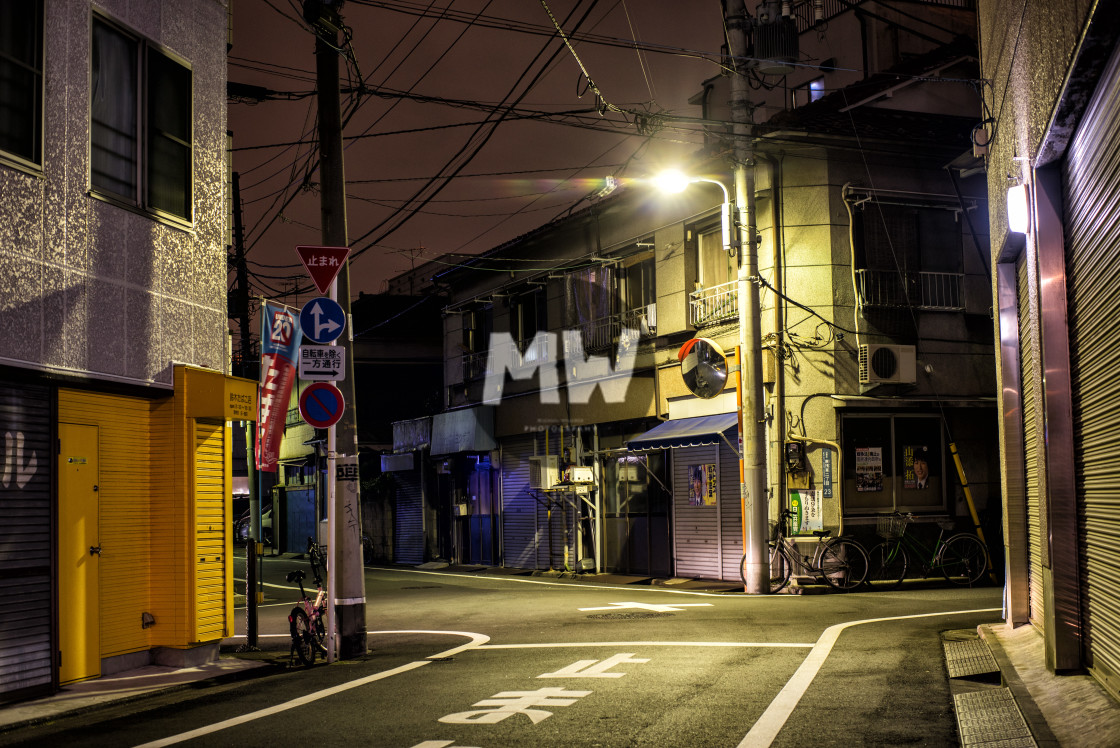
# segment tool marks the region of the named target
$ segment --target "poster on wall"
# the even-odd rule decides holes
[[[903,449],[904,474],[903,485],[904,489],[925,489],[929,487],[929,451],[926,445],[905,445]]]
[[[810,535],[814,530],[823,530],[823,510],[822,491],[818,489],[791,489],[789,505],[793,514],[792,519],[791,534],[796,535]]]
[[[857,447],[855,451],[855,479],[857,492],[878,492],[883,490],[882,447]]]
[[[715,463],[688,466],[689,490],[689,506],[715,506],[718,493],[718,482]]]

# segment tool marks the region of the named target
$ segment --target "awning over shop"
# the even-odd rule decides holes
[[[393,438],[393,452],[397,455],[431,446],[432,418],[426,416],[420,418],[396,422],[392,422]]]
[[[695,447],[716,444],[723,441],[734,449],[738,421],[736,412],[679,419],[667,421],[636,438],[627,442],[628,449],[635,451],[646,451],[668,449],[678,447]]]
[[[494,436],[494,416],[492,407],[483,406],[433,415],[432,427],[431,452],[433,456],[452,454],[462,452],[485,452],[498,448]]]

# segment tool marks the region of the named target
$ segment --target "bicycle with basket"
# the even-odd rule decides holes
[[[931,546],[906,530],[914,519],[912,513],[879,514],[877,521],[877,534],[885,539],[871,549],[868,582],[878,589],[894,589],[901,583],[910,568],[918,568],[923,578],[928,578],[933,571],[940,572],[948,582],[962,586],[973,586],[980,580],[989,566],[986,548],[976,535],[966,532],[951,534],[955,524],[950,520],[938,520],[939,534]]]

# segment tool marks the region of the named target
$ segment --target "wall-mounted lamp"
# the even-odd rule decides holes
[[[1011,185],[1007,191],[1007,211],[1009,230],[1012,232],[1025,234],[1029,233],[1031,226],[1030,202],[1029,187],[1025,184]]]

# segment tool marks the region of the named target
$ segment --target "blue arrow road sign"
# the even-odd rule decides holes
[[[299,403],[301,415],[308,424],[316,428],[328,428],[336,424],[341,418],[345,405],[341,392],[332,384],[328,382],[315,382],[307,387],[301,395]]]
[[[329,343],[337,339],[345,328],[346,318],[341,306],[335,301],[326,297],[318,297],[306,303],[300,313],[300,325],[304,336],[314,342],[322,344]]]

